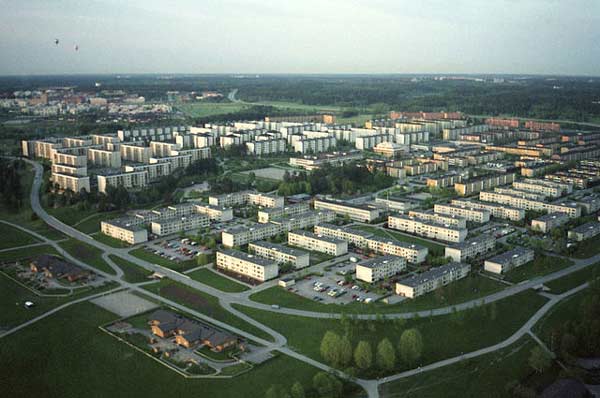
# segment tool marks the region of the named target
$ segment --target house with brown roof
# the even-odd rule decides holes
[[[55,256],[43,254],[37,257],[30,262],[30,270],[35,273],[43,273],[46,278],[65,279],[72,282],[90,278],[91,272],[83,269],[62,259]]]

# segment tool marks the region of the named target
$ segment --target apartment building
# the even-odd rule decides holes
[[[535,231],[539,231],[543,233],[547,233],[551,230],[557,227],[566,223],[570,220],[569,216],[565,213],[549,213],[536,218],[531,221],[531,228]]]
[[[307,153],[314,153],[325,152],[333,148],[337,145],[337,141],[335,137],[331,137],[327,137],[309,138],[302,138],[298,139],[293,142],[293,148],[294,152]]]
[[[249,243],[248,248],[249,252],[256,254],[258,256],[274,261],[279,264],[292,264],[294,268],[299,269],[309,266],[309,253],[301,250],[284,246],[279,244],[262,241],[258,241]]]
[[[139,163],[148,163],[151,156],[151,151],[150,147],[140,145],[132,144],[121,143],[119,148],[121,156],[122,161],[129,161]]]
[[[552,182],[547,180],[535,179],[524,179],[526,180],[517,181],[513,182],[513,188],[524,191],[532,192],[556,198],[558,198],[565,194],[569,194],[573,192],[573,187],[571,184],[567,184]]]
[[[355,143],[355,147],[359,150],[367,150],[376,147],[378,144],[392,141],[392,137],[388,134],[379,134],[375,133],[373,134],[365,135],[356,137]]]
[[[581,216],[581,208],[573,204],[565,203],[550,203],[528,199],[517,196],[484,191],[485,192],[480,192],[480,200],[487,202],[492,202],[510,206],[516,208],[527,210],[541,211],[545,211],[548,213],[566,213],[572,218],[576,218]]]
[[[498,218],[507,219],[513,221],[517,221],[522,220],[525,216],[525,210],[508,206],[505,206],[489,202],[483,202],[475,200],[455,199],[451,201],[451,205],[462,206],[477,209],[486,210],[490,212],[491,216]]]
[[[568,238],[579,242],[596,236],[600,234],[600,222],[592,221],[594,222],[589,222],[578,226],[568,231]]]
[[[87,166],[87,159],[86,155],[81,155],[69,153],[58,151],[54,151],[50,159],[53,163],[79,167]]]
[[[154,181],[160,178],[171,174],[172,170],[172,165],[168,162],[162,162],[164,163],[142,164],[129,164],[124,166],[123,169],[126,172],[147,172],[149,182],[150,181]]]
[[[505,174],[494,174],[461,181],[454,185],[455,191],[460,195],[465,196],[480,192],[480,191],[511,183],[515,180],[515,173],[509,173]]]
[[[259,209],[257,217],[259,223],[266,223],[274,219],[282,217],[294,217],[300,214],[305,213],[310,210],[309,202],[301,202],[298,203],[281,207]]]
[[[462,175],[458,174],[449,174],[441,176],[435,177],[431,177],[427,178],[426,183],[428,187],[439,188],[446,188],[451,186],[462,181]]]
[[[314,234],[321,235],[344,240],[357,247],[366,248],[368,245],[368,238],[372,236],[372,233],[360,230],[327,223],[321,223],[314,226]]]
[[[300,167],[310,171],[317,169],[326,164],[333,165],[340,165],[348,162],[360,160],[364,157],[362,151],[351,151],[349,152],[342,152],[324,153],[312,156],[295,157],[289,158],[289,164],[292,166]]]
[[[104,147],[108,145],[109,144],[118,144],[119,140],[117,136],[115,135],[108,135],[92,134],[90,137],[92,141],[92,145],[99,145]]]
[[[277,263],[254,255],[234,250],[225,250],[216,252],[216,266],[221,269],[238,274],[263,282],[277,277],[279,270]]]
[[[280,226],[282,231],[285,232],[314,226],[324,222],[331,222],[335,220],[335,213],[329,210],[317,211],[309,211],[311,210],[293,217],[283,217],[275,219],[269,222]]]
[[[294,231],[288,233],[288,244],[294,246],[304,248],[313,251],[325,253],[336,257],[348,253],[348,242],[340,239],[327,237],[322,235],[318,235],[307,231]]]
[[[367,239],[367,248],[377,253],[393,255],[406,258],[409,263],[417,264],[425,261],[429,250],[425,247],[417,244],[412,244],[378,236],[372,236]]]
[[[396,157],[402,154],[407,148],[397,143],[387,142],[382,142],[376,145],[373,149],[374,152],[383,156],[391,158]]]
[[[57,174],[63,174],[75,176],[83,177],[87,176],[87,166],[73,166],[53,163],[51,166],[51,171],[52,175]]]
[[[225,247],[241,246],[253,241],[264,240],[283,232],[280,225],[269,223],[263,224],[257,223],[250,226],[239,226],[223,230],[221,234],[222,242]]]
[[[491,251],[495,248],[495,238],[488,234],[482,234],[462,242],[453,244],[445,248],[445,257],[450,257],[454,261],[459,262],[463,262],[470,259],[482,256]]]
[[[151,232],[158,236],[163,236],[173,234],[182,231],[186,231],[195,230],[206,227],[210,225],[210,221],[208,216],[204,214],[194,214],[185,216],[163,219],[157,220],[150,223]]]
[[[373,283],[395,275],[406,269],[406,259],[398,256],[387,255],[358,262],[356,265],[356,279],[369,283]]]
[[[449,284],[454,281],[460,280],[468,275],[471,269],[470,264],[455,262],[438,267],[433,268],[427,271],[412,277],[400,281],[396,283],[395,293],[399,295],[410,298],[415,298]]]
[[[89,148],[87,152],[87,161],[91,164],[99,167],[112,168],[121,168],[121,155],[119,150],[114,151],[97,148]]]
[[[51,176],[51,182],[56,185],[62,190],[70,190],[76,193],[83,191],[90,192],[90,178],[87,176],[72,175],[53,172]]]
[[[195,211],[200,214],[204,214],[208,216],[210,220],[221,222],[225,222],[233,220],[233,210],[230,208],[214,206],[209,204],[195,204]]]
[[[433,222],[404,215],[388,216],[388,226],[389,228],[398,230],[419,236],[450,242],[462,242],[466,238],[468,231],[466,228],[461,228],[440,224]]]
[[[241,191],[232,193],[209,197],[209,204],[216,206],[226,207],[238,205],[249,204],[257,206],[270,207],[272,208],[284,206],[284,197],[269,194],[265,194],[252,191]]]
[[[422,220],[442,225],[448,225],[457,228],[461,229],[465,229],[467,220],[463,217],[452,215],[447,215],[433,212],[429,210],[425,211],[421,210],[412,210],[408,212],[408,216],[413,218]]]
[[[106,235],[133,245],[139,243],[146,242],[148,239],[147,229],[143,226],[143,220],[136,217],[123,217],[101,222],[101,232]]]
[[[382,208],[389,211],[390,210],[398,211],[402,212],[406,212],[412,209],[419,207],[419,205],[417,202],[404,199],[398,200],[391,198],[379,198],[379,197],[375,199],[375,206]]]
[[[98,186],[98,191],[101,193],[106,193],[107,188],[110,186],[116,187],[121,186],[128,189],[140,189],[148,186],[149,180],[147,171],[140,171],[138,172],[127,172],[99,175],[97,176]]]
[[[542,201],[546,200],[546,196],[542,194],[526,191],[522,191],[517,189],[511,188],[503,188],[495,187],[494,192],[502,194],[506,194],[520,197],[531,200]]]
[[[410,164],[404,165],[403,168],[408,176],[414,176],[424,174],[432,173],[438,170],[439,166],[439,163],[431,161],[427,162],[418,162]]]
[[[246,151],[250,154],[257,156],[266,155],[270,154],[277,153],[285,152],[286,148],[286,139],[275,138],[277,139],[272,139],[258,140],[250,142],[246,142]]]
[[[434,204],[434,213],[441,215],[445,215],[457,217],[464,219],[468,221],[480,223],[485,223],[489,222],[491,214],[489,210],[485,209],[480,209],[464,205],[442,204]]]
[[[322,199],[314,199],[314,209],[323,209],[332,211],[339,215],[346,216],[355,221],[370,222],[378,218],[380,214],[378,209],[350,204],[346,202],[341,202]]]
[[[534,252],[533,250],[521,247],[515,247],[515,248],[506,252],[493,257],[484,261],[484,270],[492,273],[501,274],[534,260]]]

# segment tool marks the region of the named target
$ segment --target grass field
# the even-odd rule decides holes
[[[544,284],[554,293],[562,293],[574,288],[584,283],[600,277],[600,263],[596,263],[563,277]]]
[[[176,105],[180,110],[188,116],[197,118],[215,115],[239,112],[240,110],[247,109],[249,106],[242,103],[222,102],[198,102],[196,103],[189,103]]]
[[[326,331],[332,330],[341,335],[349,332],[353,346],[360,340],[369,341],[373,347],[386,336],[396,346],[403,330],[414,327],[420,330],[424,344],[423,355],[420,365],[426,364],[472,351],[495,344],[507,338],[522,326],[547,300],[530,290],[519,294],[491,304],[475,309],[442,316],[427,317],[400,322],[392,320],[372,321],[350,321],[350,329],[341,320],[327,319],[317,319],[284,315],[235,305],[243,312],[286,336],[291,347],[317,360],[322,360],[319,350],[319,343]],[[396,371],[405,370],[409,367],[399,362]],[[312,336],[309,340],[305,336]]]
[[[572,254],[573,257],[578,258],[588,258],[600,253],[600,246],[598,243],[597,239],[593,238],[592,239],[588,239],[578,243],[575,249]]]
[[[118,217],[123,213],[119,212],[100,212],[98,213],[93,213],[90,215],[77,221],[73,226],[80,231],[88,234],[92,234],[100,231],[100,225],[101,221],[103,221]]]
[[[99,249],[86,243],[70,238],[67,240],[59,243],[62,248],[74,257],[87,264],[102,271],[112,275],[116,274],[114,270],[102,259],[102,251]]]
[[[153,273],[142,268],[118,256],[110,254],[109,257],[124,273],[123,278],[126,282],[132,283],[136,283],[148,281],[148,277]]]
[[[505,388],[508,383],[526,379],[534,373],[528,364],[531,349],[536,345],[530,338],[526,337],[521,339],[511,346],[499,351],[421,374],[382,385],[379,390],[382,397],[407,398],[443,397],[448,398],[481,397],[496,398],[513,397],[511,393],[507,392]]]
[[[143,247],[140,247],[128,252],[132,255],[148,262],[163,266],[180,272],[190,269],[197,266],[195,260],[188,260],[180,262],[179,263],[157,255],[144,249]]]
[[[41,245],[28,248],[24,248],[0,252],[0,261],[11,261],[23,259],[35,256],[42,254],[53,254],[57,255],[58,253],[52,246],[48,245]]]
[[[375,235],[380,236],[386,238],[391,238],[408,243],[414,244],[418,244],[424,246],[428,248],[430,253],[435,256],[440,256],[444,254],[445,247],[441,244],[436,243],[425,240],[420,238],[399,233],[389,229],[382,230],[382,229],[376,227],[363,225],[358,225],[353,227],[353,228],[373,233]]]
[[[555,348],[560,343],[557,341],[552,342],[550,335],[553,329],[561,325],[563,325],[570,320],[575,320],[580,314],[581,303],[587,298],[592,295],[592,291],[588,288],[575,294],[554,306],[549,313],[548,313],[535,325],[534,330],[539,337],[548,344],[551,349]]]
[[[542,255],[538,255],[533,261],[516,268],[506,273],[504,279],[510,282],[517,283],[526,280],[532,279],[536,277],[540,277],[567,267],[573,265],[573,262],[567,259],[556,257],[552,257],[550,262],[547,256]]]
[[[117,316],[89,303],[81,303],[47,318],[4,341],[0,346],[0,365],[3,370],[2,385],[12,398],[39,396],[68,398],[91,397],[131,397],[156,398],[170,396],[202,395],[207,397],[236,398],[240,397],[263,398],[271,384],[278,383],[288,389],[296,380],[308,388],[317,369],[286,356],[279,356],[234,379],[218,380],[186,379],[139,352],[100,330],[98,326],[114,320]]]
[[[261,291],[250,296],[253,301],[269,304],[277,304],[282,307],[321,312],[334,312],[338,313],[342,311],[349,313],[396,313],[427,310],[457,304],[479,298],[506,288],[503,284],[472,273],[469,277],[453,283],[436,291],[414,299],[409,299],[397,304],[388,304],[377,302],[369,304],[353,303],[347,305],[333,304],[324,304],[288,291],[283,288],[276,286]]]
[[[246,286],[219,275],[205,268],[202,268],[187,274],[188,276],[197,281],[213,287],[222,291],[227,292],[240,292],[248,290]]]
[[[89,236],[93,238],[93,239],[97,241],[105,244],[108,246],[116,248],[126,248],[132,246],[127,243],[123,241],[106,235],[100,232],[97,232]]]
[[[0,223],[0,235],[2,238],[0,241],[0,249],[5,249],[9,248],[27,245],[39,242],[40,241],[33,236],[18,229],[2,223]]]
[[[145,289],[166,298],[209,316],[219,321],[223,322],[257,336],[266,340],[272,340],[272,337],[258,328],[235,316],[221,307],[217,298],[205,293],[168,279],[164,278],[157,283],[144,286]]]
[[[85,225],[85,219],[90,216],[94,215],[98,211],[94,209],[80,210],[75,206],[64,206],[66,207],[50,208],[46,208],[47,213],[53,216],[62,222],[68,225],[72,226],[79,222],[79,221],[84,220],[83,225]]]

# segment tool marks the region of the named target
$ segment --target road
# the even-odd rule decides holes
[[[531,327],[558,302],[585,287],[585,284],[562,295],[554,296],[516,332],[509,338],[495,345],[456,357],[447,359],[421,368],[404,372],[379,380],[356,379],[324,364],[292,350],[286,346],[287,342],[285,336],[235,309],[231,304],[238,304],[272,312],[316,318],[340,318],[340,314],[323,313],[285,308],[275,309],[268,305],[254,302],[248,297],[258,289],[240,293],[226,293],[194,280],[183,274],[161,266],[147,262],[129,254],[127,249],[110,247],[67,225],[47,213],[39,203],[39,189],[42,183],[43,169],[41,165],[29,160],[25,160],[34,167],[35,171],[30,200],[33,211],[49,225],[66,235],[89,244],[103,251],[103,258],[107,259],[117,275],[106,274],[72,257],[56,243],[34,232],[13,224],[10,224],[33,235],[42,241],[53,246],[70,261],[90,269],[108,279],[119,283],[121,287],[140,292],[155,299],[245,337],[258,342],[270,350],[276,350],[323,370],[336,373],[343,378],[350,379],[365,389],[369,397],[378,397],[378,386],[384,383],[442,367],[501,349],[511,344],[530,331]],[[274,342],[262,339],[155,294],[142,289],[140,285],[128,283],[122,280],[122,271],[108,258],[108,254],[114,254],[150,271],[160,273],[171,279],[218,298],[224,309],[260,329],[274,338]],[[562,270],[515,285],[493,294],[456,305],[431,310],[390,314],[386,314],[386,318],[407,318],[443,315],[488,303],[500,300],[527,290],[533,287],[567,275],[600,261],[600,254],[587,259],[572,259],[575,264]],[[358,319],[375,319],[377,315],[369,314],[359,314]],[[270,282],[257,289],[269,288],[275,282]],[[326,261],[318,266],[326,266]]]

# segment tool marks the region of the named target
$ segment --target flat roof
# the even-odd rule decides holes
[[[401,262],[405,263],[407,261],[402,257],[390,255],[386,255],[359,262],[356,266],[360,266],[373,269],[382,266],[392,263]]]
[[[263,241],[255,241],[248,244],[258,246],[294,256],[299,256],[308,255],[308,252],[303,251],[298,249],[285,246],[280,244]]]
[[[600,222],[593,221],[578,226],[570,230],[570,231],[578,233],[584,233],[591,230],[600,230]]]
[[[426,250],[426,247],[418,244],[410,243],[405,242],[390,238],[386,238],[375,235],[372,236],[367,239],[374,241],[380,242],[381,243],[392,244],[399,247],[416,250]]]
[[[564,213],[547,213],[533,220],[533,221],[537,221],[544,222],[553,220],[559,218],[565,219],[569,219],[569,218],[568,214]]]
[[[342,201],[338,201],[326,199],[321,199],[317,198],[316,197],[315,202],[319,201],[320,202],[327,203],[344,207],[354,208],[355,209],[367,211],[376,211],[377,209],[364,206],[357,205]]]
[[[270,260],[268,260],[258,256],[235,250],[228,249],[224,249],[219,252],[228,256],[234,257],[245,261],[253,263],[260,266],[267,267],[276,266],[276,263]]]
[[[426,225],[434,227],[438,227],[456,231],[462,231],[466,228],[457,228],[451,225],[445,224],[442,222],[436,222],[421,218],[397,214],[399,215],[394,215],[389,218],[394,218],[413,221]]]
[[[335,244],[346,243],[348,243],[344,240],[340,239],[326,236],[307,231],[299,230],[295,231],[291,231],[287,234],[294,234],[306,237],[323,241]]]
[[[470,267],[470,265],[463,263],[456,262],[452,262],[445,265],[438,267],[432,268],[427,271],[409,278],[399,281],[398,284],[408,286],[413,288],[423,284],[431,280],[434,280],[439,278],[446,274],[466,267]]]
[[[531,253],[533,253],[533,250],[518,246],[511,250],[495,256],[485,261],[488,261],[501,264],[505,264],[509,263],[518,257],[522,257]]]
[[[462,250],[475,245],[485,242],[491,241],[495,241],[495,238],[493,236],[486,234],[481,234],[470,239],[447,246],[454,249]]]
[[[133,232],[145,229],[142,225],[144,221],[138,217],[122,217],[118,218],[102,221],[113,226],[128,230],[133,231]]]

